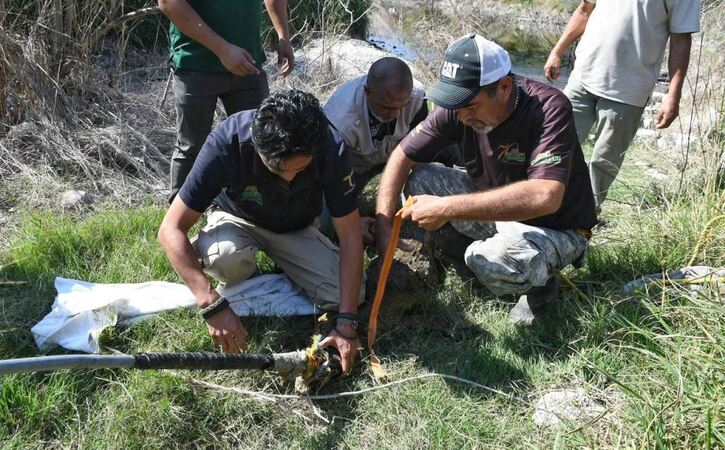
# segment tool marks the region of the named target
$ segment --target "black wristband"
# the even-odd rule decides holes
[[[337,324],[349,325],[356,329],[359,323],[358,319],[358,315],[354,313],[338,313],[335,317],[335,326],[339,325]]]
[[[356,340],[357,338],[357,336],[349,336],[341,332],[336,326],[333,330],[338,336],[344,339],[349,340]]]
[[[356,313],[337,313],[335,318],[342,319],[347,319],[355,322],[359,321],[358,316]]]
[[[229,306],[229,303],[227,299],[223,297],[219,297],[215,302],[204,308],[202,308],[200,312],[202,317],[206,320],[218,313]]]

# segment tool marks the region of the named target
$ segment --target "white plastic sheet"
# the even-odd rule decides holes
[[[98,339],[103,329],[118,324],[129,324],[163,311],[192,307],[196,305],[193,295],[185,285],[159,281],[131,284],[99,284],[57,277],[54,283],[58,294],[50,312],[31,329],[38,347],[44,351],[58,345],[68,349],[97,354],[100,350]],[[316,306],[283,274],[268,274],[252,278],[238,285],[219,290],[228,299],[233,310],[240,316],[277,316],[310,315],[316,312]]]

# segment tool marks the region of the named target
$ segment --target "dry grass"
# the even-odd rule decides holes
[[[135,37],[130,31],[136,24],[116,2],[75,2],[65,5],[49,0],[27,4],[11,2],[5,15],[0,16],[0,156],[0,224],[3,213],[20,204],[27,208],[52,205],[60,192],[70,188],[87,190],[114,203],[132,204],[144,199],[163,202],[167,182],[168,162],[175,138],[175,113],[173,109],[173,93],[169,92],[162,104],[168,72],[165,56],[168,51],[165,33],[166,22],[156,30],[161,36],[149,50],[127,45]],[[268,66],[272,90],[295,87],[310,91],[325,99],[342,80],[338,71],[317,61],[298,67],[293,76],[282,79],[271,57]],[[316,24],[326,30],[351,32],[356,21],[342,22],[341,16],[360,9],[361,0],[350,0],[321,9],[322,18],[308,19],[302,15],[318,10],[304,2],[294,2],[290,21],[298,30],[298,40],[322,35],[309,24]],[[225,117],[220,107],[218,118]],[[149,6],[137,0],[138,6]]]
[[[37,2],[35,14],[15,15],[13,21],[0,21],[0,73],[4,74],[0,115],[0,174],[3,180],[0,195],[10,201],[1,210],[20,204],[30,207],[47,204],[62,190],[72,187],[88,190],[101,195],[111,194],[128,202],[153,195],[161,190],[167,169],[166,160],[173,141],[172,119],[168,105],[160,108],[158,104],[160,97],[158,75],[163,59],[159,49],[143,56],[155,62],[157,70],[141,70],[125,73],[125,59],[133,56],[137,51],[123,47],[123,32],[108,42],[99,41],[94,54],[87,54],[88,39],[97,36],[98,27],[119,12],[112,2],[95,4],[88,2],[68,4],[59,13],[52,2]],[[59,15],[64,21],[58,24]]]

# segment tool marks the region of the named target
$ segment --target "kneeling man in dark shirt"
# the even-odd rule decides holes
[[[564,94],[552,87],[512,74],[509,56],[499,45],[473,34],[456,40],[447,50],[438,81],[428,92],[428,97],[439,106],[398,145],[389,158],[378,192],[376,225],[378,246],[385,248],[390,240],[391,221],[404,183],[407,193],[415,196],[415,203],[405,210],[403,217],[412,220],[426,230],[433,231],[431,240],[442,254],[455,258],[462,258],[481,283],[496,295],[523,294],[509,316],[513,323],[530,326],[540,306],[558,298],[555,271],[581,260],[596,220],[593,196],[585,161],[575,131],[571,105]],[[462,153],[465,171],[430,163],[437,150],[456,142]]]
[[[169,261],[196,297],[197,305],[203,309],[210,336],[227,353],[245,349],[247,334],[239,318],[226,304],[204,275],[204,270],[228,287],[246,280],[256,272],[255,252],[262,249],[320,308],[338,311],[346,320],[338,320],[337,325],[321,345],[337,347],[342,357],[343,370],[348,372],[357,354],[355,315],[361,299],[362,247],[355,187],[347,148],[342,138],[329,124],[317,100],[310,94],[294,90],[268,96],[257,110],[244,111],[230,116],[209,135],[190,173],[164,217],[158,235]],[[340,243],[339,249],[312,224],[321,211],[323,196],[332,216],[332,221]],[[192,245],[188,232],[210,206],[207,224]]]

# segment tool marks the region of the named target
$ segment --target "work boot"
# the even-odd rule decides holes
[[[547,282],[545,286],[532,288],[525,294],[520,296],[518,302],[510,312],[509,317],[509,321],[515,325],[520,326],[532,326],[537,320],[542,309],[546,305],[558,302],[560,298],[558,280],[554,275]]]

